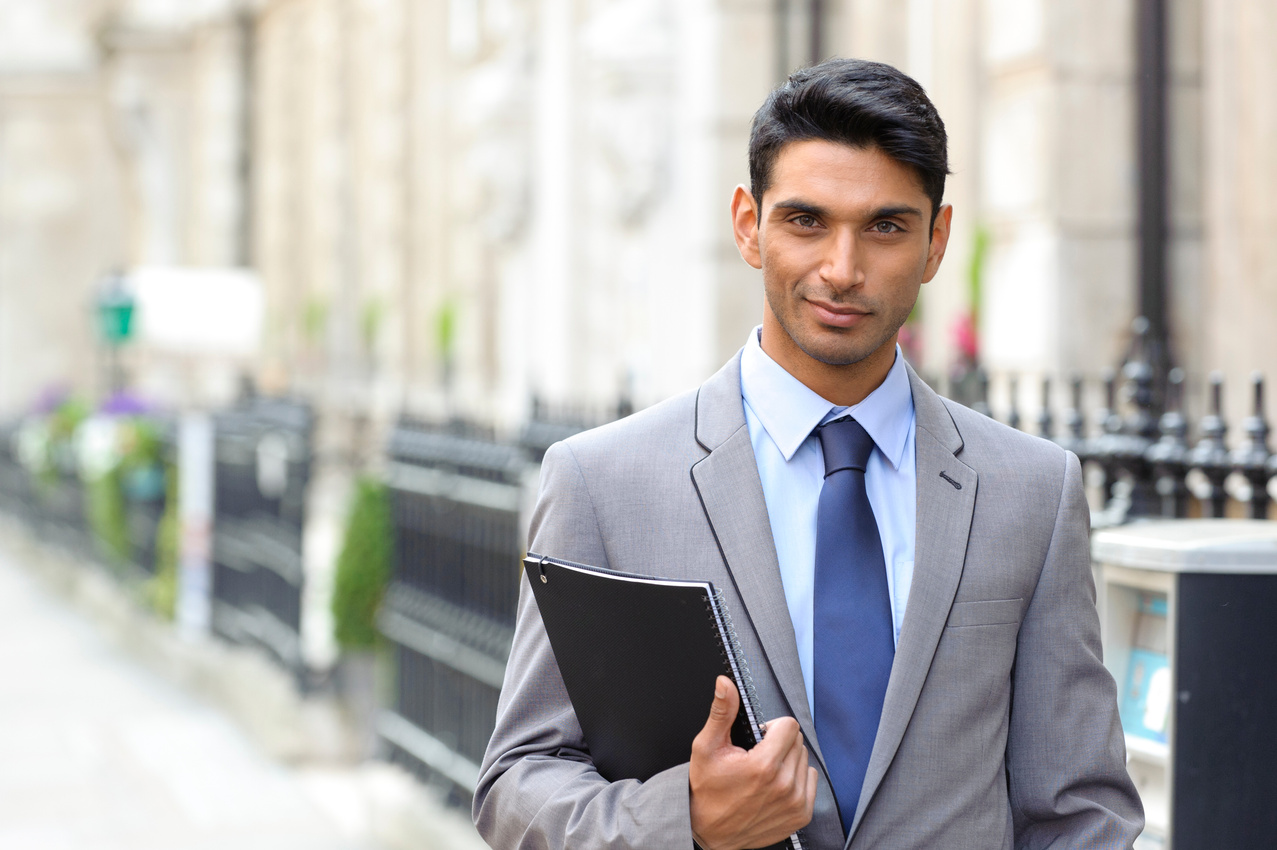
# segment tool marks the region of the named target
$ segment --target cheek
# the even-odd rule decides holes
[[[911,250],[903,251],[882,252],[876,256],[872,267],[866,266],[867,275],[876,278],[889,286],[892,291],[903,294],[916,293],[926,272],[928,261],[928,255],[926,251]]]
[[[790,289],[793,276],[791,269],[786,257],[774,251],[762,252],[762,275],[765,288],[769,294],[776,295],[781,294]]]
[[[794,243],[780,240],[762,249],[761,254],[765,281],[774,281],[776,285],[792,289],[801,279],[819,268],[820,258],[819,251],[813,246],[803,243]]]

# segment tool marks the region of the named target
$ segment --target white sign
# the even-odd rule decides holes
[[[164,267],[140,267],[128,271],[124,285],[136,300],[137,343],[152,349],[174,353],[252,357],[259,351],[265,311],[263,287],[255,273],[246,269],[207,269]]]
[[[186,413],[181,420],[179,435],[179,511],[180,530],[178,592],[176,615],[179,631],[184,637],[195,638],[206,636],[210,631],[212,603],[212,539],[214,503],[215,448],[213,422],[206,413]]]

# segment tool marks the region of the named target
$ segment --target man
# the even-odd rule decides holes
[[[556,446],[546,455],[529,550],[629,572],[711,580],[724,591],[752,669],[767,726],[765,739],[749,752],[732,747],[727,731],[739,700],[730,680],[719,678],[709,718],[684,764],[639,781],[606,782],[594,771],[531,595],[525,587],[494,733],[475,797],[475,824],[495,848],[739,848],[768,846],[800,828],[807,848],[1128,848],[1142,826],[1142,810],[1126,771],[1113,681],[1102,666],[1088,547],[1088,518],[1077,457],[937,397],[906,365],[896,344],[898,331],[944,256],[953,209],[941,203],[947,160],[944,126],[919,85],[889,66],[842,59],[797,72],[769,98],[754,119],[750,143],[751,188],[737,187],[731,204],[736,241],[744,259],[763,273],[764,321],[739,354],[697,390]]]

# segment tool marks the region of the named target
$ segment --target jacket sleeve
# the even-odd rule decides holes
[[[692,847],[687,763],[662,772],[644,782],[626,780],[609,783],[595,771],[546,635],[533,596],[522,576],[515,634],[498,707],[495,730],[485,754],[473,803],[473,820],[484,839],[496,850],[603,847],[618,848]],[[529,532],[529,551],[601,566],[609,563],[585,477],[569,445],[561,443],[550,448],[543,461],[540,489]]]
[[[1077,457],[1067,454],[1062,491],[1050,544],[1035,591],[1020,628],[1014,672],[1007,758],[1008,779],[1017,848],[1129,848],[1145,823],[1142,806],[1126,769],[1124,735],[1118,718],[1115,683],[1103,664],[1094,582],[1090,567],[1089,516]]]

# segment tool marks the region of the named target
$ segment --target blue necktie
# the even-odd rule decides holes
[[[824,454],[825,477],[818,505],[814,592],[814,720],[821,751],[833,786],[845,830],[853,823],[879,722],[894,654],[893,629],[884,557],[877,524],[865,489],[865,470],[875,442],[855,419],[845,418],[828,423],[817,430]]]

